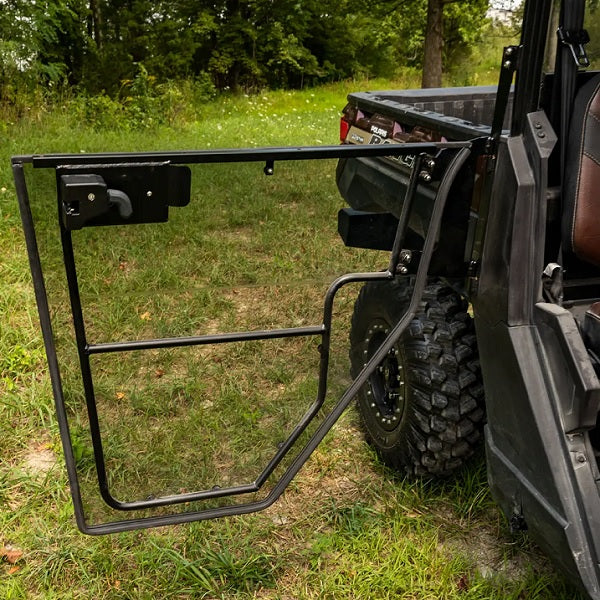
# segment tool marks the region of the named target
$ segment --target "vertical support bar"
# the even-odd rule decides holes
[[[388,270],[392,275],[396,273],[400,257],[400,253],[403,246],[414,199],[421,170],[423,155],[419,154],[415,158],[412,171],[406,191],[393,245]]]
[[[78,527],[85,532],[88,528],[84,514],[81,495],[65,406],[60,371],[56,351],[46,289],[36,237],[35,230],[24,173],[23,164],[19,162],[13,162],[12,168],[23,227],[25,239],[42,333],[48,364],[58,423],[74,509],[75,516]]]
[[[87,351],[87,343],[76,269],[71,233],[61,226],[61,240],[70,300],[83,385],[90,426],[90,430],[100,493],[105,502],[113,508],[119,508],[119,502],[114,499],[109,490],[98,415],[89,355]]]
[[[540,0],[536,2],[531,1],[526,2],[520,43],[522,47],[515,85],[515,100],[513,110],[511,129],[511,135],[515,136],[523,133],[526,125],[526,117],[528,113],[536,111],[538,107],[541,83],[540,76],[542,68],[553,0]]]

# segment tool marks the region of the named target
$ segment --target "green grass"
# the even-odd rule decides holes
[[[339,114],[349,89],[400,87],[402,82],[376,82],[219,100],[195,111],[193,119],[142,131],[109,129],[77,120],[66,105],[13,124],[5,123],[0,172],[0,452],[0,547],[23,553],[16,563],[0,562],[0,598],[274,598],[515,598],[575,598],[577,594],[529,542],[511,537],[488,493],[482,455],[451,481],[405,481],[379,464],[363,441],[353,411],[347,412],[278,502],[264,513],[92,539],[76,532],[8,158],[16,153],[144,150],[336,143]],[[336,274],[355,269],[386,267],[386,255],[348,250],[337,239],[335,213],[343,205],[334,186],[334,163],[276,164],[274,177],[264,177],[261,165],[194,168],[191,205],[172,209],[169,224],[81,230],[74,235],[89,337],[94,341],[318,324],[324,290]],[[318,354],[315,340],[308,339],[94,357],[93,365],[111,485],[119,497],[132,499],[153,494],[240,483],[252,478],[314,398]],[[39,232],[69,407],[75,453],[91,521],[116,518],[97,500],[91,451],[70,328],[60,256],[52,246],[56,241],[53,174],[36,172],[30,180],[35,215],[42,220]],[[336,306],[329,405],[348,382],[347,343],[348,318],[357,287],[342,292]]]

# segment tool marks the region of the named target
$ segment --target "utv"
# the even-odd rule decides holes
[[[85,534],[102,534],[251,512],[267,508],[277,499],[356,396],[367,436],[387,464],[414,475],[445,475],[463,463],[484,431],[490,487],[513,529],[526,530],[593,598],[600,598],[600,504],[597,419],[600,400],[600,217],[595,205],[600,184],[600,75],[589,70],[583,0],[526,0],[520,45],[503,50],[498,89],[352,94],[342,119],[342,146],[218,151],[14,156],[13,168],[77,523]],[[347,245],[390,251],[389,264],[383,271],[351,273],[337,278],[326,292],[322,323],[247,332],[190,334],[123,341],[95,342],[82,292],[76,263],[78,237],[83,229],[163,223],[190,203],[191,165],[217,164],[262,163],[266,175],[274,175],[275,165],[311,159],[338,159],[337,180],[340,191],[352,208],[339,213],[339,231]],[[98,403],[103,372],[91,366],[96,356],[317,337],[319,377],[315,399],[251,481],[192,489],[176,489],[126,500],[118,499]],[[325,412],[334,301],[342,288],[357,281],[364,284],[355,305],[350,335],[352,382],[332,409]],[[57,192],[56,242],[65,270],[66,298],[48,298],[48,275],[40,258],[39,233],[47,226],[39,222],[26,174],[38,170],[50,173]],[[100,495],[117,517],[92,524],[82,491],[81,450],[72,406],[84,402],[93,450],[92,469]],[[80,371],[78,382],[66,377],[57,347],[72,340]],[[70,305],[73,331],[64,323],[65,306]]]

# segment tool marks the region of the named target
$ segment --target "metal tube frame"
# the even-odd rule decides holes
[[[13,157],[13,170],[55,402],[77,525],[86,534],[103,534],[207,519],[262,510],[275,502],[398,339],[413,317],[421,298],[448,194],[455,177],[471,153],[472,142],[392,144],[382,146],[350,146],[256,149],[166,153],[23,156]],[[161,163],[196,164],[264,161],[272,169],[275,161],[347,158],[351,157],[416,155],[397,229],[388,269],[384,272],[347,274],[335,280],[325,295],[322,325],[285,329],[230,333],[211,335],[91,344],[87,342],[71,234],[61,226],[61,240],[82,379],[86,401],[100,493],[105,502],[112,508],[121,511],[142,510],[190,502],[258,492],[321,409],[326,396],[333,309],[337,292],[348,283],[394,279],[418,183],[422,153],[436,153],[442,149],[450,150],[453,155],[438,188],[409,306],[403,317],[293,460],[264,499],[201,510],[136,518],[90,525],[86,521],[71,439],[47,296],[24,171],[24,164],[32,164],[34,168],[57,168],[79,165],[131,165],[151,159]],[[154,348],[166,348],[321,335],[318,393],[316,399],[255,481],[247,484],[135,501],[122,501],[113,497],[109,489],[89,356],[95,354],[136,351]]]

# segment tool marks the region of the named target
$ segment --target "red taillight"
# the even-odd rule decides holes
[[[351,125],[349,121],[347,121],[343,116],[340,121],[340,140],[342,143],[345,142],[347,136]]]

